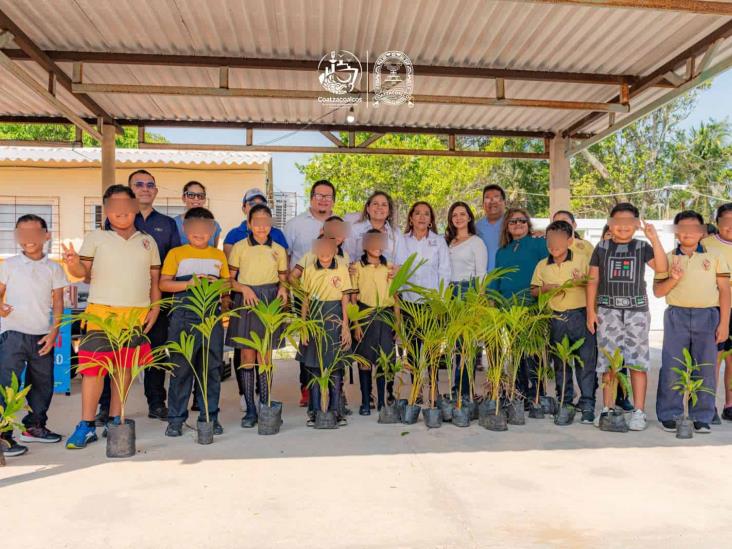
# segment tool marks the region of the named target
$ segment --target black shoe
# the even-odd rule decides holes
[[[242,418],[241,425],[242,428],[252,428],[256,426],[257,422],[257,416],[253,415],[247,415]]]
[[[726,420],[727,421],[732,421],[732,407],[725,407],[723,410],[722,415],[722,419]]]
[[[44,426],[36,426],[32,427],[29,427],[20,434],[20,441],[25,442],[56,443],[62,441],[62,436],[52,432]]]
[[[197,401],[194,400],[194,401],[191,406],[191,411],[198,412],[200,412],[200,408],[198,405]]]
[[[314,427],[315,423],[315,420],[314,413],[308,412],[307,416],[306,425],[308,427]]]
[[[631,412],[635,409],[633,405],[628,398],[622,397],[618,397],[616,400],[616,407],[620,408],[626,412]]]
[[[677,426],[677,422],[673,420],[667,420],[661,422],[662,428],[664,431],[671,432],[676,432]]]
[[[28,447],[23,445],[18,444],[15,440],[11,438],[10,440],[4,438],[0,443],[5,458],[6,457],[15,457],[20,456],[28,452]]]
[[[415,403],[417,405],[423,405],[424,403],[424,401],[422,395],[419,395],[416,400]]]
[[[178,423],[169,423],[167,427],[165,432],[165,436],[170,437],[178,437],[182,436],[182,424]]]
[[[701,422],[695,421],[694,422],[694,428],[695,432],[702,434],[707,434],[711,432],[711,429],[709,424]]]
[[[163,405],[160,405],[153,408],[149,409],[148,418],[155,419],[163,420],[167,420],[168,414],[168,408]]]
[[[584,424],[594,424],[595,416],[595,414],[593,410],[585,410],[583,411],[582,412],[581,419],[581,423]]]
[[[216,435],[221,435],[225,432],[218,420],[214,420],[213,425],[213,434]]]
[[[337,424],[339,427],[344,426],[346,426],[348,423],[347,419],[345,417],[341,416],[339,416],[337,420]]]
[[[713,425],[721,425],[722,423],[721,419],[716,408],[715,406],[715,409],[714,416],[711,423]]]
[[[389,394],[387,397],[387,404],[389,405],[393,405],[396,401],[395,397],[393,394]]]
[[[96,427],[101,427],[105,426],[109,419],[109,410],[101,408],[100,409],[94,420]]]
[[[359,415],[363,416],[367,416],[371,415],[371,410],[369,405],[364,406],[362,405],[359,409]]]
[[[351,409],[347,407],[343,407],[342,410],[342,414],[346,416],[352,415],[352,413],[353,413]]]

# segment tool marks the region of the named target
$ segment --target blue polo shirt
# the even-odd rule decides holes
[[[504,297],[509,298],[518,294],[530,301],[534,301],[529,292],[532,277],[537,264],[548,256],[545,238],[536,238],[529,235],[511,242],[497,251],[495,264],[496,268],[514,268],[518,270],[510,273],[490,284],[493,288],[499,291]]]
[[[224,244],[228,244],[232,245],[248,237],[250,233],[247,225],[247,221],[245,220],[237,227],[230,230],[227,234],[224,240]],[[274,242],[280,245],[287,250],[289,246],[283,232],[278,227],[272,227],[271,229],[270,236]]]
[[[158,247],[160,258],[162,263],[170,250],[181,245],[178,230],[174,219],[153,209],[146,219],[139,211],[135,219],[135,228],[139,231],[149,234],[155,241]],[[105,219],[104,230],[111,230],[111,226],[108,220]]]
[[[185,234],[183,227],[183,222],[184,220],[182,215],[179,215],[172,219],[174,219],[179,235],[181,245],[189,244],[189,240]],[[216,247],[216,240],[220,235],[222,231],[221,227],[218,222],[214,220],[215,226],[215,231],[208,243],[210,247]]]
[[[483,241],[488,252],[487,273],[495,268],[496,264],[496,254],[499,248],[500,236],[503,224],[503,217],[494,223],[490,223],[484,216],[476,222],[476,231],[478,235]]]

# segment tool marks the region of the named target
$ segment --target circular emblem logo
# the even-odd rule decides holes
[[[358,85],[360,81],[362,73],[362,67],[358,58],[351,52],[344,50],[334,50],[322,57],[318,66],[319,80],[324,89],[335,95],[344,95],[353,92]]]
[[[145,238],[145,239],[142,240],[142,245],[145,249],[149,251],[151,249],[151,245],[149,240]]]
[[[407,103],[410,107],[413,106],[412,97],[414,82],[414,74],[413,65],[410,59],[403,51],[388,51],[381,54],[375,62],[373,72],[374,96],[374,107],[382,103],[396,105]]]

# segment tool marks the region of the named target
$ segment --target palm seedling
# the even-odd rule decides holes
[[[402,370],[402,362],[395,359],[395,352],[394,348],[389,354],[385,353],[383,349],[379,349],[379,355],[377,358],[377,376],[382,376],[386,385],[393,384],[397,375]],[[379,412],[379,423],[397,423],[399,420],[399,410],[396,402],[387,402]],[[399,394],[399,388],[397,388],[397,399]]]
[[[561,363],[563,376],[559,412],[555,418],[555,423],[559,425],[565,425],[572,422],[574,414],[574,409],[570,409],[572,406],[565,406],[565,400],[567,377],[569,377],[569,382],[573,384],[573,371],[578,363],[580,367],[584,367],[584,363],[577,352],[584,343],[584,338],[581,338],[572,343],[566,334],[560,342],[554,343],[551,347],[552,351],[556,357]]]
[[[672,371],[678,376],[671,388],[682,396],[683,406],[683,415],[677,423],[677,438],[693,438],[693,424],[689,418],[689,406],[694,407],[697,405],[699,393],[704,392],[715,396],[715,392],[710,388],[705,386],[703,378],[696,377],[701,368],[711,366],[711,364],[699,364],[694,361],[688,349],[682,348],[683,359],[675,358],[676,361],[680,363],[681,367],[672,367]]]
[[[6,387],[0,385],[0,434],[7,432],[11,432],[16,428],[22,428],[22,425],[16,419],[16,414],[22,411],[29,411],[30,409],[26,402],[26,397],[32,386],[28,385],[20,389],[19,380],[13,371],[10,385]],[[4,466],[5,462],[3,446],[8,444],[5,439],[0,438],[0,466]]]
[[[628,427],[625,421],[623,411],[616,408],[614,403],[617,401],[618,390],[622,390],[624,397],[632,396],[632,387],[628,375],[622,372],[623,368],[627,368],[631,370],[643,370],[639,366],[626,364],[623,356],[619,348],[616,348],[611,355],[606,348],[600,348],[601,351],[608,361],[607,371],[602,384],[603,391],[606,387],[609,390],[610,400],[613,404],[612,412],[608,414],[603,413],[600,417],[599,424],[601,430],[616,432],[627,432]]]

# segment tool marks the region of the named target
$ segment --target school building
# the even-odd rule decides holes
[[[52,233],[51,255],[59,254],[60,241],[73,241],[78,248],[85,233],[99,227],[102,220],[101,195],[101,149],[85,147],[42,147],[0,146],[0,258],[17,253],[13,233],[16,217],[28,213],[35,213],[45,218]],[[146,169],[155,176],[159,191],[154,207],[167,215],[174,216],[183,212],[182,186],[193,179],[206,185],[209,200],[208,205],[225,232],[242,222],[241,202],[245,191],[256,186],[266,192],[272,203],[273,195],[271,154],[263,152],[247,152],[144,149],[117,149],[115,182],[126,184],[129,173],[138,169]]]

